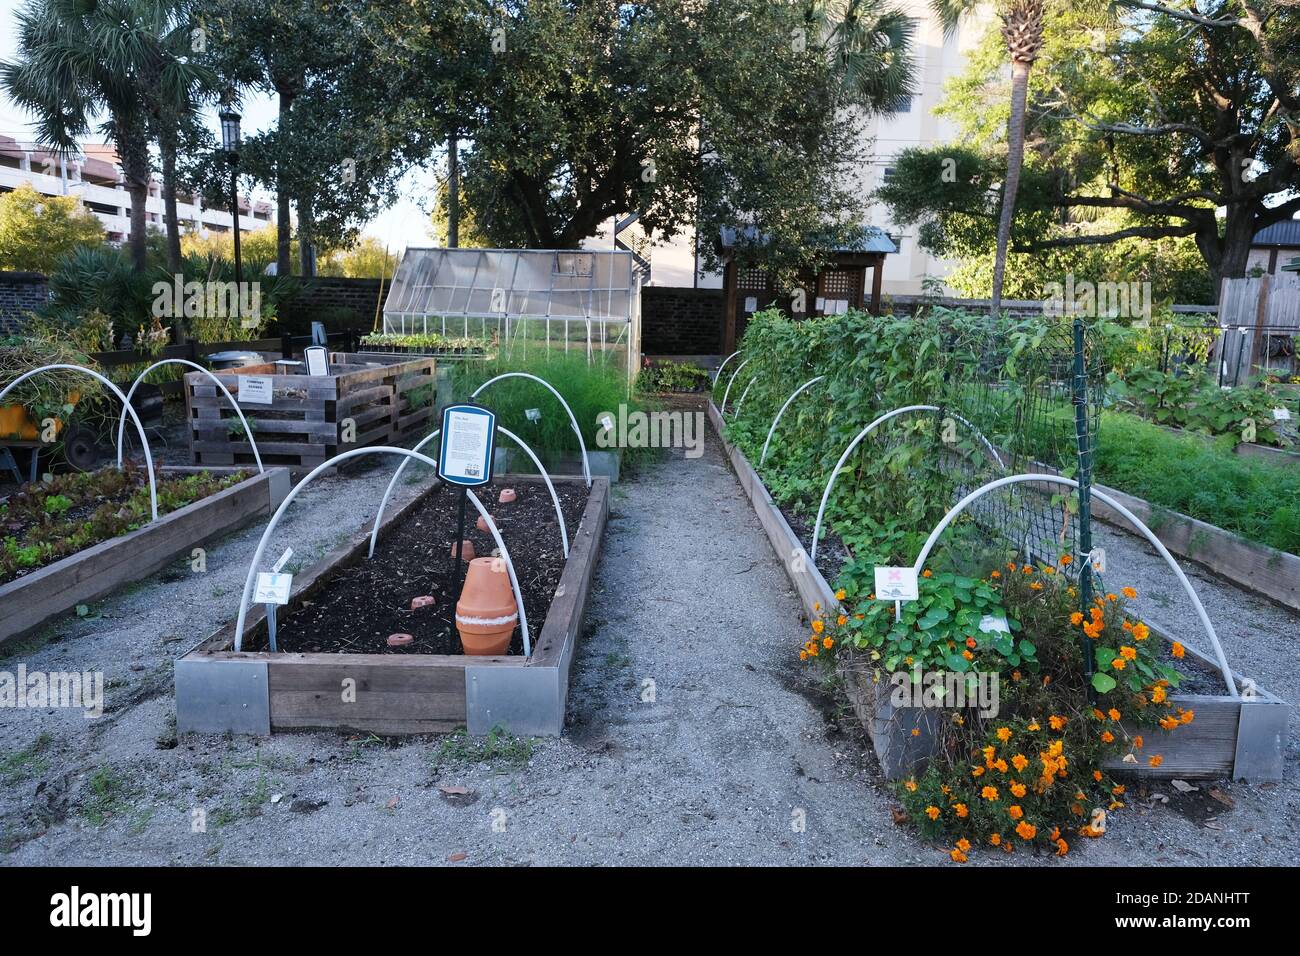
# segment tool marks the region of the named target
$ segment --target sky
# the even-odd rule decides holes
[[[430,246],[436,243],[429,233],[429,214],[432,210],[435,179],[432,170],[412,170],[401,183],[401,197],[393,206],[382,212],[363,229],[363,234],[375,237],[388,244],[391,251],[397,252],[408,246]],[[274,124],[277,111],[275,96],[247,93],[241,107],[242,129],[244,136],[271,128]],[[5,93],[0,93],[0,134],[25,142],[33,141],[32,117],[16,104]],[[0,59],[10,60],[15,56],[17,43],[15,12],[22,4],[20,0],[0,0]],[[219,139],[219,128],[214,107],[205,111],[205,118]],[[254,191],[255,198],[274,200],[273,195],[263,190]],[[90,141],[103,142],[101,136]]]

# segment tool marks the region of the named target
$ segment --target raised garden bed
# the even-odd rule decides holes
[[[279,375],[277,366],[268,363],[217,372],[249,420],[263,463],[287,466],[296,474],[304,473],[345,450],[373,445],[396,445],[427,431],[436,407],[435,361],[429,358],[331,353],[329,376]],[[191,461],[203,465],[253,464],[253,450],[229,401],[206,375],[196,372],[185,375],[186,413],[190,426]],[[254,403],[240,398],[241,378],[261,375],[271,380],[272,403]]]
[[[266,652],[265,610],[251,607],[240,652],[234,651],[234,623],[224,626],[176,663],[178,731],[262,733],[330,727],[383,734],[438,732],[464,727],[476,735],[501,727],[519,735],[557,735],[562,732],[569,673],[598,555],[608,508],[608,481],[595,479],[589,493],[582,481],[554,479],[570,532],[570,555],[564,562],[552,502],[540,478],[513,475],[507,480],[520,494],[514,505],[489,505],[496,497],[479,496],[497,519],[518,574],[533,641],[532,655],[522,657],[521,637],[517,630],[508,656],[472,657],[459,653],[459,638],[449,634],[451,601],[446,580],[455,528],[454,494],[437,486],[385,515],[374,557],[367,560],[370,527],[294,579],[291,602],[277,612],[279,653]],[[385,636],[398,631],[414,635],[415,642],[403,648],[387,648]],[[434,607],[409,612],[410,598],[427,594],[439,599]],[[483,555],[490,549],[489,537],[475,531],[468,535]],[[341,692],[355,680],[355,699]]]
[[[1242,698],[1233,698],[1221,692],[1192,693],[1172,693],[1173,704],[1195,711],[1197,719],[1161,744],[1164,762],[1158,767],[1125,764],[1112,768],[1144,777],[1214,778],[1227,776],[1257,782],[1281,779],[1290,705],[1234,674]],[[898,779],[914,772],[929,754],[932,737],[930,719],[941,711],[914,707],[894,708],[879,684],[873,684],[865,670],[845,666],[841,672],[849,701],[870,737],[887,778]],[[839,605],[827,580],[806,557],[806,549],[742,452],[723,437],[724,422],[715,405],[709,402],[708,416],[758,517],[801,600],[809,620]],[[1185,651],[1195,667],[1215,667],[1210,659],[1189,646]],[[1152,635],[1171,642],[1174,637],[1152,626]]]
[[[188,558],[195,547],[233,531],[255,517],[270,513],[291,489],[288,471],[273,468],[262,474],[254,474],[208,496],[167,513],[137,529],[97,543],[0,585],[0,642],[30,632],[56,616],[103,597],[122,585],[147,577],[182,556]],[[204,468],[163,466],[161,478],[180,478],[206,472],[217,478],[247,475],[247,469],[210,467]]]

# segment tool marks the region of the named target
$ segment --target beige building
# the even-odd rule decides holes
[[[958,133],[951,123],[934,115],[934,108],[942,101],[944,84],[963,70],[967,52],[979,42],[988,21],[972,19],[948,38],[930,9],[928,0],[900,0],[902,8],[915,19],[914,54],[916,65],[916,92],[892,114],[868,118],[861,124],[869,155],[856,184],[864,191],[874,190],[891,174],[893,158],[905,148],[932,145],[951,141]],[[944,278],[955,264],[931,256],[918,247],[915,232],[894,227],[883,207],[872,207],[867,222],[886,231],[900,251],[886,258],[882,288],[885,294],[918,294],[925,276]],[[722,273],[695,274],[695,235],[689,230],[669,243],[655,243],[641,250],[636,226],[621,235],[651,263],[651,285],[681,287],[722,288]],[[592,248],[609,248],[612,243],[612,226],[586,244]]]
[[[131,197],[125,186],[115,152],[110,146],[87,144],[79,156],[61,157],[0,134],[0,194],[27,185],[46,196],[74,195],[99,218],[110,241],[124,242],[130,231]],[[234,221],[229,211],[203,207],[197,197],[178,195],[177,215],[183,231],[196,231],[202,234],[229,232]],[[263,228],[274,219],[271,204],[240,197],[240,228],[243,233]],[[147,227],[165,229],[161,179],[154,177],[150,184],[146,208]]]

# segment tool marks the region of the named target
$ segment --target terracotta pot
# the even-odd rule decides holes
[[[429,595],[422,595],[416,597],[411,600],[410,605],[410,610],[417,610],[424,607],[436,604],[436,598]]]
[[[468,538],[462,541],[461,560],[468,562],[472,562],[476,556],[476,552],[473,543]],[[451,556],[455,556],[457,547],[453,544],[450,551]]]
[[[506,504],[515,502],[517,498],[517,495],[514,489],[506,488],[501,490],[498,500],[500,504]]]
[[[387,645],[390,647],[399,647],[408,645],[412,643],[414,639],[413,635],[402,633],[396,633],[390,635],[387,639]]]
[[[477,558],[470,562],[460,597],[455,609],[455,618],[465,655],[501,655],[506,652],[518,620],[518,609],[504,563],[492,558]]]
[[[486,518],[480,514],[476,522],[476,526],[478,530],[484,533],[490,533],[488,524]]]

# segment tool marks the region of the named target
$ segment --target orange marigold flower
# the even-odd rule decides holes
[[[1039,731],[1041,728],[1039,724],[1036,720],[1032,720],[1027,726],[1027,730],[1033,732]]]
[[[1134,599],[1138,596],[1136,590],[1127,586],[1121,589],[1121,593],[1128,599]]]
[[[807,650],[805,649],[800,651],[800,661],[806,661],[809,655]]]
[[[1096,708],[1093,708],[1092,713],[1093,717],[1098,720],[1102,720],[1105,718],[1105,714],[1100,710]]]
[[[1124,659],[1122,657],[1113,659],[1111,664],[1112,668],[1117,670],[1121,670],[1125,669],[1126,663]]]
[[[981,766],[975,766],[972,771],[972,776],[977,777],[982,776],[985,772],[985,768]]]
[[[1163,687],[1157,685],[1152,688],[1151,695],[1152,702],[1159,704],[1164,702],[1166,698],[1166,692]]]
[[[1082,623],[1083,619],[1083,613],[1076,611],[1071,614],[1070,619],[1071,624],[1076,626]]]
[[[988,801],[995,801],[999,799],[999,796],[997,788],[990,786],[985,786],[981,792],[981,796]]]
[[[971,843],[964,837],[955,842],[955,847],[963,852],[968,852],[971,848]]]
[[[1013,562],[1008,562],[1007,566],[1008,570],[1013,571],[1017,570],[1017,565]]]
[[[1115,739],[1114,735],[1109,731],[1105,731],[1099,736],[1103,742],[1108,744],[1113,742]]]
[[[1107,593],[1105,596],[1106,600],[1110,602],[1114,602],[1117,601],[1117,596],[1113,593]]]
[[[1121,718],[1121,713],[1115,708],[1111,708],[1107,713],[1110,719],[1110,720],[1118,722]]]
[[[819,635],[824,631],[824,622],[819,619],[812,621],[811,627],[813,632]]]
[[[1130,628],[1135,641],[1144,641],[1149,637],[1150,633],[1149,627],[1143,623],[1139,623]]]
[[[1006,761],[1000,758],[994,762],[993,767],[1001,773],[1006,773],[1008,768]]]
[[[1030,586],[1032,590],[1042,590],[1044,586],[1041,581],[1033,581]]]
[[[1016,782],[1016,783],[1011,784],[1010,788],[1014,796],[1018,798],[1023,798],[1027,792],[1027,788],[1024,784]]]
[[[966,818],[969,814],[969,810],[966,804],[962,803],[958,803],[954,805],[954,812],[958,818]]]
[[[1093,770],[1093,776],[1095,781],[1099,782],[1102,780],[1103,776],[1100,770]]]
[[[914,779],[910,779],[904,782],[905,788],[910,792],[915,792],[918,788],[917,784]]]
[[[1118,784],[1112,788],[1112,793],[1115,795],[1120,795],[1126,792],[1125,786],[1121,784]]]
[[[969,650],[963,650],[962,655],[965,660],[969,661],[973,660],[974,654]]]
[[[1104,627],[1102,623],[1098,622],[1095,622],[1082,625],[1085,634],[1088,638],[1095,639],[1100,635]]]
[[[1062,566],[1067,566],[1072,563],[1073,559],[1071,555],[1067,554],[1060,557],[1059,562]]]
[[[950,851],[950,858],[955,862],[960,863],[964,863],[968,861],[968,857],[967,854],[958,849],[955,848]]]
[[[1001,572],[996,570],[991,572],[990,577],[992,579],[999,579],[1001,576]]]
[[[845,600],[846,596],[846,591],[842,588],[836,591],[834,595],[837,600],[841,601]]]
[[[1022,820],[1016,827],[1017,834],[1023,839],[1027,841],[1031,840],[1037,835],[1037,827]]]
[[[808,650],[810,655],[814,657],[818,656],[818,645],[815,643],[810,643]]]
[[[1067,722],[1067,718],[1059,715],[1051,715],[1049,718],[1049,725],[1053,731],[1059,731],[1063,729]]]
[[[920,732],[919,728],[914,728],[911,732],[911,736],[915,737],[919,737],[921,732]]]
[[[972,637],[967,638],[965,643],[968,648],[973,649],[977,647],[977,641]]]
[[[1068,853],[1069,849],[1068,843],[1063,839],[1059,839],[1056,841],[1057,851],[1056,855],[1059,857],[1063,857]]]
[[[1000,833],[992,833],[989,838],[990,843],[994,846],[1000,845],[1002,840]]]
[[[1025,574],[1029,574],[1033,573],[1033,568],[1030,564],[1023,565],[1022,572]]]
[[[1010,739],[1012,735],[1012,731],[1007,727],[1000,727],[995,732],[995,736],[1004,743]]]
[[[1132,631],[1134,626],[1130,620],[1124,620],[1121,625],[1122,629],[1126,631]]]
[[[1017,771],[1023,771],[1029,762],[1023,754],[1017,754],[1012,758],[1011,762]]]
[[[1163,762],[1163,757],[1160,755],[1153,755],[1148,760],[1150,766],[1157,769]]]
[[[936,820],[939,816],[941,812],[938,807],[931,805],[926,808],[925,813],[932,820]]]
[[[1008,808],[1008,813],[1012,820],[1020,820],[1024,816],[1022,808],[1018,805],[1013,805]]]
[[[844,626],[848,621],[848,617],[842,614],[837,617],[837,626]]]
[[[1136,749],[1143,749],[1144,741],[1142,736],[1135,736],[1133,739],[1133,744]]]
[[[1043,569],[1045,574],[1050,575],[1054,574],[1056,570],[1054,566],[1047,566]]]
[[[1181,660],[1185,654],[1185,647],[1175,640],[1171,647],[1171,652],[1174,657]]]
[[[831,637],[828,636],[823,639],[822,643],[825,649],[829,649],[833,647],[834,642]]]
[[[1127,660],[1135,660],[1137,656],[1137,652],[1136,648],[1129,646],[1121,646],[1119,650],[1122,657]]]
[[[1190,710],[1182,711],[1180,708],[1180,721],[1184,724],[1190,724],[1194,718],[1194,711]]]
[[[932,572],[929,568],[922,571],[922,578],[928,578],[932,577]]]

